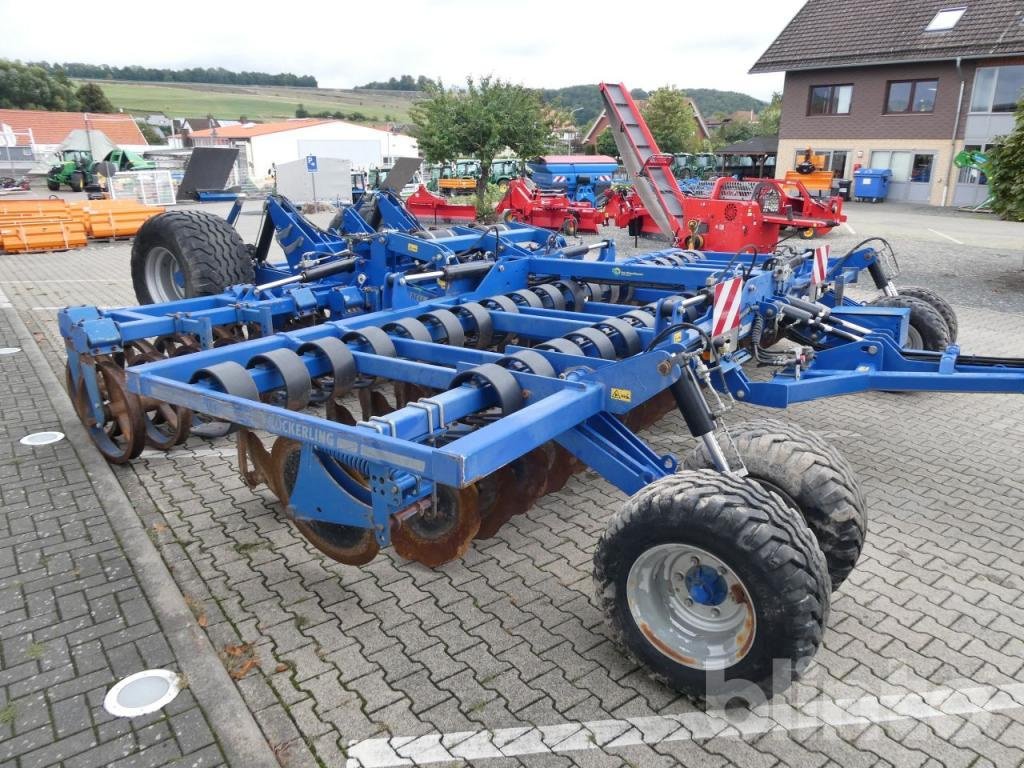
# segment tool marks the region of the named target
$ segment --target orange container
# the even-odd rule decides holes
[[[36,198],[24,200],[0,200],[0,216],[24,214],[28,215],[37,214],[58,214],[68,211],[69,207],[68,203],[62,199]]]

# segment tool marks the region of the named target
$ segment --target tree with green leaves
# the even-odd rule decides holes
[[[168,143],[163,133],[144,121],[145,120],[137,120],[137,125],[149,145],[164,145]]]
[[[607,127],[598,136],[596,143],[596,148],[597,154],[605,155],[613,157],[617,157],[619,154],[611,128]]]
[[[782,96],[781,92],[774,92],[770,104],[760,112],[755,130],[757,135],[762,136],[777,136],[779,132],[782,106]]]
[[[94,83],[85,83],[80,86],[76,92],[76,96],[79,101],[81,110],[86,112],[113,113],[115,109],[100,86]]]
[[[646,105],[641,112],[661,151],[665,153],[675,153],[693,151],[696,147],[696,134],[697,128],[695,116],[688,100],[683,92],[673,87],[665,86],[651,93]]]
[[[304,106],[301,102],[297,107],[295,111],[295,118],[305,118],[309,117],[310,113]]]
[[[468,77],[465,89],[446,88],[442,83],[426,85],[426,98],[415,103],[410,112],[420,147],[428,163],[449,162],[464,155],[480,161],[481,171],[476,188],[478,205],[483,206],[491,166],[496,156],[507,148],[520,157],[542,154],[549,146],[552,136],[552,117],[544,108],[537,92],[522,86],[483,76],[478,83]]]
[[[989,189],[993,198],[992,208],[1004,218],[1015,221],[1024,221],[1024,98],[1018,104],[1015,115],[1015,126],[1011,133],[988,150],[990,171],[987,175]]]
[[[79,102],[72,84],[61,70],[51,73],[39,66],[27,65],[15,61],[0,60],[0,108],[60,111],[79,111]]]

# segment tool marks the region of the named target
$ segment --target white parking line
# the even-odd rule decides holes
[[[844,222],[843,226],[845,226],[849,233],[853,235],[856,235],[856,231],[854,229],[848,222]]]
[[[929,228],[925,228],[930,232],[953,242],[960,245],[964,245],[963,241],[961,241],[951,236],[945,234],[936,230]]]
[[[12,306],[9,299],[2,289],[0,289],[0,308],[11,308]]]
[[[1024,682],[997,686],[980,686],[962,689],[940,688],[923,694],[911,693],[841,700],[820,697],[796,707],[784,701],[769,702],[732,718],[725,710],[541,726],[531,726],[406,737],[370,739],[349,742],[346,768],[388,768],[448,762],[599,749],[607,750],[636,745],[689,740],[756,735],[773,730],[794,730],[826,726],[867,725],[904,720],[919,720],[947,716],[968,716],[1024,708]]]

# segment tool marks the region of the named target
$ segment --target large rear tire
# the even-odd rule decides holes
[[[60,182],[51,178],[47,178],[46,185],[49,191],[58,191],[60,188]]]
[[[754,704],[785,689],[807,666],[821,644],[830,608],[830,583],[825,560],[810,530],[794,510],[750,480],[709,470],[680,472],[657,480],[630,498],[599,541],[594,555],[596,596],[617,642],[658,679],[688,696],[725,702],[739,697]]]
[[[907,296],[919,299],[927,303],[940,314],[945,321],[949,332],[950,342],[956,342],[958,335],[958,318],[952,306],[938,293],[922,286],[907,286],[897,288],[899,296]]]
[[[70,176],[69,183],[70,189],[75,192],[82,192],[85,186],[85,177],[83,173],[79,172],[75,172]]]
[[[950,329],[940,313],[927,302],[909,295],[900,295],[895,297],[885,296],[879,297],[869,303],[873,306],[910,308],[908,339],[904,347],[908,349],[919,349],[942,353],[951,342]]]
[[[146,221],[137,234],[132,248],[131,271],[136,297],[140,304],[160,303],[193,297],[220,293],[231,285],[254,282],[255,276],[253,262],[244,242],[235,229],[222,218],[203,211],[183,210],[163,213]]]
[[[764,419],[740,424],[730,429],[733,443],[748,472],[748,477],[766,489],[779,495],[786,504],[799,512],[814,535],[827,563],[833,591],[837,589],[853,570],[862,551],[867,529],[867,505],[851,466],[836,449],[818,436],[794,424],[770,419]],[[714,468],[704,445],[700,443],[685,460],[686,469]]]

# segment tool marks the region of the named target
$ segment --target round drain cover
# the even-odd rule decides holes
[[[136,673],[116,683],[106,694],[103,705],[107,712],[117,717],[136,717],[154,712],[164,707],[174,699],[181,689],[179,674],[168,670],[152,669]]]
[[[64,433],[57,431],[45,431],[27,435],[20,439],[21,444],[35,447],[49,445],[57,442],[65,438]]]

